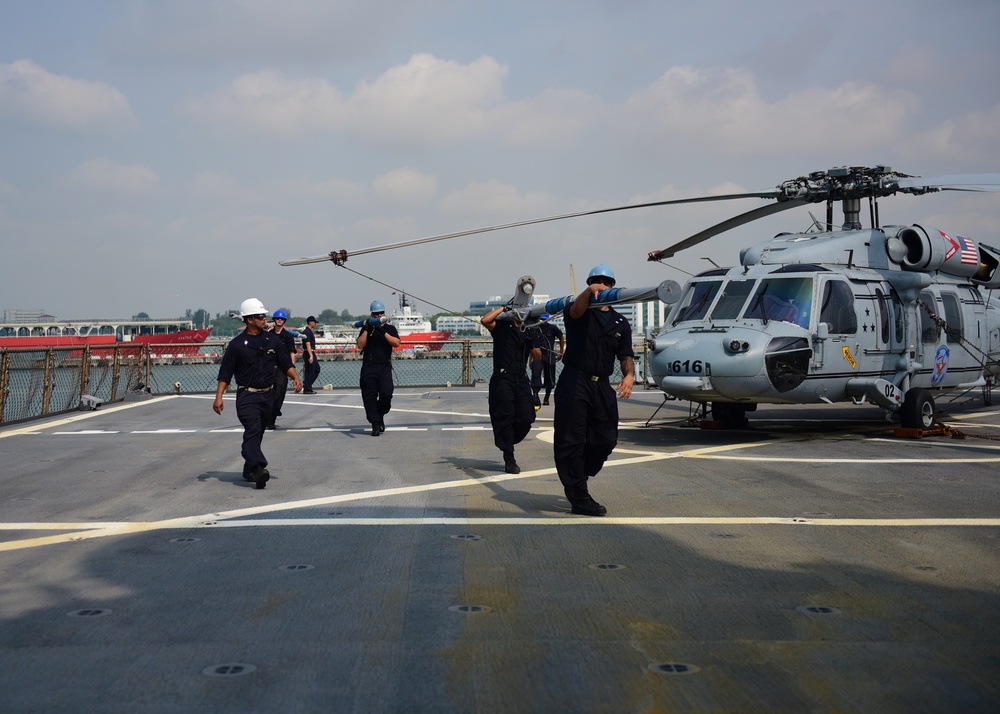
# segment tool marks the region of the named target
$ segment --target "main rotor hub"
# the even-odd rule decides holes
[[[784,182],[777,187],[779,201],[798,199],[811,202],[884,197],[900,192],[919,193],[939,190],[931,187],[902,187],[898,185],[899,180],[912,176],[892,171],[891,167],[879,165],[873,168],[863,167],[839,167],[817,172]]]

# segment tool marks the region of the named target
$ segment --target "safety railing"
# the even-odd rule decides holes
[[[0,424],[96,407],[103,403],[121,401],[129,394],[214,393],[226,341],[210,341],[201,345],[195,354],[190,347],[167,344],[118,345],[105,347],[0,348]],[[413,387],[471,386],[488,381],[492,373],[492,340],[467,339],[411,345],[393,354],[393,379],[396,386]],[[362,357],[352,348],[353,342],[342,345],[326,346],[319,352],[320,374],[312,388],[318,390],[358,389]],[[642,367],[648,362],[645,342],[635,344],[637,384],[646,385]],[[302,353],[297,356],[296,367],[302,375]],[[617,364],[613,381],[620,380],[620,368]],[[561,363],[557,363],[556,376],[561,371]]]

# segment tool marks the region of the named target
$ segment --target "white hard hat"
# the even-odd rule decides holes
[[[242,319],[252,315],[266,315],[269,311],[258,298],[250,298],[242,301],[240,308],[240,315]]]

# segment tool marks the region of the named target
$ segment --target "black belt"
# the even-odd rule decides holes
[[[260,393],[267,392],[274,388],[273,384],[265,388],[258,388],[239,386],[237,390],[245,390],[252,393]]]
[[[605,381],[609,381],[609,375],[592,375],[584,373],[580,371],[573,367],[564,364],[564,369],[569,369],[575,372],[588,381],[595,382]]]

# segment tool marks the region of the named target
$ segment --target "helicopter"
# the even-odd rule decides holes
[[[1000,249],[953,232],[923,225],[880,225],[878,201],[899,193],[919,195],[940,191],[1000,191],[1000,174],[972,174],[922,178],[893,171],[888,165],[870,167],[835,167],[782,182],[775,189],[620,206],[515,222],[356,251],[352,255],[570,218],[655,206],[751,198],[776,199],[768,204],[727,219],[665,249],[648,253],[647,260],[659,262],[728,230],[791,208],[826,202],[826,221],[815,220],[806,232],[783,233],[740,251],[740,266],[712,268],[690,278],[682,288],[670,280],[654,288],[614,289],[596,297],[593,307],[655,297],[672,306],[659,333],[645,335],[649,351],[646,380],[671,397],[711,407],[712,418],[728,427],[743,427],[758,404],[872,403],[899,419],[903,428],[930,429],[936,420],[935,394],[981,388],[986,403],[1000,370],[1000,301],[991,292],[1000,286]],[[563,308],[573,295],[530,308],[518,318],[528,321]],[[290,265],[329,260],[342,265],[349,253],[342,251],[280,263]],[[862,200],[868,199],[871,228],[861,226]],[[844,223],[833,226],[833,204],[840,200]]]
[[[805,203],[827,201],[827,220],[802,233],[782,233],[740,252],[740,266],[707,270],[691,278],[658,335],[649,335],[651,380],[670,396],[711,405],[713,419],[727,426],[742,426],[759,403],[789,404],[870,402],[899,417],[902,428],[929,429],[935,423],[935,394],[982,387],[985,399],[1000,373],[1000,303],[991,292],[1000,285],[1000,250],[965,236],[924,225],[878,225],[878,199],[898,193],[921,194],[937,190],[1000,190],[999,176],[953,176],[922,179],[897,173],[887,166],[835,168],[781,183],[772,195],[778,202],[730,219],[666,249],[649,253],[648,260],[659,261],[739,224]],[[868,197],[872,228],[861,227],[861,200]],[[832,227],[832,203],[842,201],[843,226]]]

